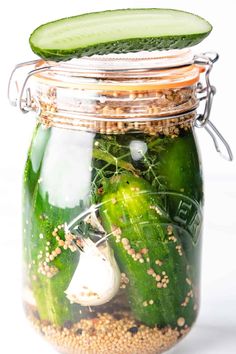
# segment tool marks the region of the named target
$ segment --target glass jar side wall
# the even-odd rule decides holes
[[[151,135],[139,132],[113,135],[53,128],[45,129],[40,123],[36,128],[26,164],[24,179],[24,251],[25,293],[24,302],[27,315],[33,324],[60,350],[67,353],[159,353],[170,348],[189,331],[197,316],[199,300],[199,276],[200,268],[202,209],[202,180],[198,154],[192,129],[179,129],[177,136]]]

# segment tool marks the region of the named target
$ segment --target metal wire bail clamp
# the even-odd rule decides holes
[[[41,72],[48,71],[54,66],[48,65],[42,67],[36,68],[35,67],[40,60],[34,60],[32,61],[26,62],[16,65],[12,72],[9,80],[8,89],[8,99],[11,105],[16,107],[18,106],[22,113],[27,113],[31,111],[36,111],[39,115],[41,111],[41,105],[37,102],[36,97],[32,98],[30,87],[27,87],[27,84],[30,78],[36,74]],[[23,84],[19,88],[19,83],[16,76],[21,74],[24,69],[27,69],[27,73],[23,81]],[[14,95],[12,93],[13,89],[16,91]]]
[[[211,84],[210,79],[210,74],[214,64],[219,58],[218,54],[214,52],[208,52],[200,55],[194,55],[194,63],[198,65],[204,66],[206,67],[205,74],[205,80],[207,86],[203,87],[202,83],[199,83],[197,87],[197,93],[201,95],[199,98],[200,101],[205,101],[205,105],[203,113],[197,114],[194,124],[197,128],[204,128],[208,132],[212,139],[214,143],[217,152],[225,159],[229,161],[233,161],[233,155],[231,149],[229,145],[225,139],[215,126],[210,120],[210,117],[213,100],[216,93],[216,88]],[[219,146],[223,144],[225,151],[226,149],[226,155]]]

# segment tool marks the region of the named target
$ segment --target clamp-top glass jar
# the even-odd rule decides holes
[[[11,77],[9,92],[11,102],[25,112],[32,110],[37,112],[37,122],[26,164],[24,177],[23,228],[24,250],[24,305],[27,316],[32,323],[61,353],[97,353],[142,354],[160,353],[172,347],[189,332],[198,314],[203,195],[201,167],[193,129],[194,125],[206,127],[218,148],[215,132],[224,143],[231,159],[231,152],[226,142],[209,120],[209,116],[214,90],[209,81],[209,72],[217,56],[210,55],[194,56],[190,50],[177,50],[165,52],[99,56],[60,63],[37,61],[19,65]],[[201,100],[205,101],[204,113],[196,113]],[[18,90],[13,100],[12,85],[15,81]],[[19,77],[25,69],[27,74],[23,81]],[[200,83],[200,76],[205,77],[204,83]]]

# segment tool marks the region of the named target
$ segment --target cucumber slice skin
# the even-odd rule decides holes
[[[154,8],[152,9],[136,9],[114,10],[84,14],[47,23],[40,26],[34,30],[29,39],[30,45],[34,53],[46,60],[59,61],[65,61],[74,58],[79,58],[83,56],[102,55],[113,53],[119,54],[131,52],[148,51],[174,49],[180,49],[196,45],[209,35],[212,30],[211,24],[199,16],[182,11],[183,14],[195,16],[206,23],[208,28],[200,33],[177,34],[173,34],[142,37],[141,38],[129,37],[129,33],[125,39],[107,40],[104,42],[84,45],[72,46],[71,48],[63,49],[52,45],[49,49],[42,46],[37,45],[37,37],[40,32],[44,32],[48,25],[51,26],[55,24],[63,23],[63,21],[69,21],[77,18],[82,19],[86,17],[91,17],[107,15],[115,13],[120,13],[120,17],[127,12],[136,11],[134,12],[148,11],[169,11],[178,13],[181,11],[170,9],[160,9]],[[62,36],[62,43],[63,41],[63,34]]]
[[[131,247],[137,252],[144,248],[148,249],[148,260],[142,263],[134,260],[126,251],[122,242],[117,242],[116,237],[112,235],[109,239],[120,267],[129,279],[128,291],[129,301],[132,311],[136,319],[150,326],[157,325],[161,327],[170,326],[174,327],[178,326],[178,319],[183,318],[189,327],[196,320],[195,300],[192,296],[187,306],[181,306],[186,296],[192,289],[186,280],[190,278],[188,270],[188,262],[185,254],[181,255],[177,251],[176,246],[181,244],[178,235],[178,229],[174,229],[174,234],[176,238],[176,242],[169,241],[167,230],[170,220],[165,214],[160,215],[150,207],[154,205],[161,207],[161,202],[158,196],[154,194],[150,184],[141,178],[133,176],[129,174],[116,176],[108,182],[105,181],[103,185],[104,191],[103,203],[100,212],[102,222],[107,232],[111,232],[118,226],[121,232],[121,237],[129,240]],[[169,278],[169,285],[165,288],[158,288],[156,279],[147,273],[150,269],[154,269],[155,273],[160,275],[164,270]],[[163,266],[156,266],[157,259],[163,262]],[[138,194],[133,191],[139,189]]]

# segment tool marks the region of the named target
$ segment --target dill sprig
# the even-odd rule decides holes
[[[91,202],[94,203],[98,202],[99,198],[99,190],[102,194],[102,185],[105,180],[119,174],[130,173],[145,179],[158,191],[165,191],[164,177],[158,174],[159,158],[159,153],[165,148],[165,144],[168,138],[164,138],[149,136],[134,136],[134,134],[127,134],[125,135],[100,135],[96,137],[94,141],[92,171],[91,196]],[[130,150],[130,142],[136,138],[140,139],[141,138],[147,143],[147,152],[145,153],[140,152],[140,158],[138,162],[133,161]]]

